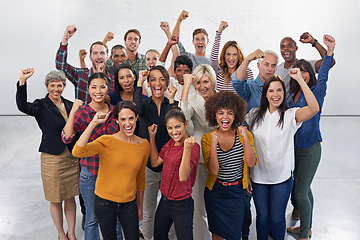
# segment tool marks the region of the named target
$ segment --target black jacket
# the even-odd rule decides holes
[[[69,150],[71,152],[74,145],[75,141],[71,144],[66,145],[61,138],[61,134],[62,130],[66,123],[65,119],[63,117],[57,107],[50,99],[47,94],[45,98],[37,99],[32,103],[27,102],[27,91],[26,84],[20,87],[18,82],[17,85],[16,102],[19,110],[27,115],[34,116],[42,132],[42,136],[41,143],[39,147],[39,152],[43,152],[55,155],[58,155],[64,152],[66,146]],[[73,103],[65,98],[61,97],[67,112],[69,116],[69,114]]]

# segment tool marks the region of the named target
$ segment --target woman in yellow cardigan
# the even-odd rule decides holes
[[[247,104],[241,97],[236,94],[226,91],[222,91],[209,97],[205,104],[206,118],[210,126],[219,126],[216,130],[204,135],[201,142],[205,166],[208,172],[208,176],[206,180],[206,186],[204,194],[206,211],[207,211],[209,228],[213,240],[222,239],[241,239],[241,233],[243,222],[245,198],[245,192],[248,186],[248,167],[253,167],[257,161],[252,134],[245,127],[240,125],[244,120]]]

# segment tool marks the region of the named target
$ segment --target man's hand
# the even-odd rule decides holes
[[[245,58],[249,61],[252,61],[257,59],[265,57],[264,56],[263,50],[262,52],[260,49],[258,49],[254,51],[254,52],[250,54]]]
[[[69,38],[70,38],[74,35],[77,30],[77,28],[73,25],[69,25],[71,26],[67,26],[67,27],[64,34],[62,41],[62,45],[67,45]]]
[[[327,52],[328,50],[328,55],[330,55],[331,56],[334,50],[335,46],[335,38],[334,38],[330,35],[325,34],[323,38],[324,43],[327,47],[328,48]]]
[[[114,39],[114,33],[110,32],[108,32],[103,40],[103,42],[106,46],[107,42],[108,42]]]
[[[300,40],[299,41],[303,43],[308,43],[313,44],[315,40],[311,34],[307,32],[305,32],[300,36]]]
[[[188,12],[184,10],[183,10],[180,15],[178,19],[180,21],[182,21],[188,18],[189,16],[189,12]]]

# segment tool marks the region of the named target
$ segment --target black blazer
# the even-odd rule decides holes
[[[28,115],[34,116],[42,132],[42,136],[41,143],[39,147],[39,152],[43,152],[55,155],[58,155],[64,152],[66,146],[71,152],[74,145],[75,141],[71,144],[66,145],[61,138],[61,134],[62,130],[66,123],[65,119],[63,117],[57,107],[50,99],[47,94],[45,98],[37,99],[32,103],[27,102],[27,92],[26,83],[21,87],[17,82],[17,87],[16,100],[17,106],[20,111]],[[69,116],[69,114],[73,103],[65,98],[61,97],[67,112]]]

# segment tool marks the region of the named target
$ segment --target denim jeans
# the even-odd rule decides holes
[[[80,178],[80,189],[85,206],[86,210],[85,221],[85,240],[99,240],[100,238],[98,224],[94,211],[95,195],[94,193],[97,176],[94,175],[88,170],[85,167],[81,167]],[[118,234],[117,240],[123,240],[122,234],[121,227],[118,220],[117,230]]]
[[[95,214],[98,220],[103,238],[106,240],[111,240],[116,239],[116,227],[117,219],[119,219],[123,229],[126,240],[139,240],[139,232],[138,209],[135,200],[128,202],[123,203],[119,203],[104,199],[99,197],[95,195]]]
[[[271,226],[273,238],[275,240],[283,240],[285,236],[286,222],[285,214],[287,205],[292,188],[293,180],[292,176],[287,180],[278,184],[262,184],[252,183],[253,189],[253,197],[257,214],[256,218],[256,222],[257,240],[267,240],[269,231],[269,224]]]
[[[178,240],[193,240],[193,224],[194,206],[194,202],[191,196],[187,199],[176,201],[170,200],[164,196],[162,196],[156,212],[155,218],[154,235],[154,240],[161,240],[168,239],[168,233],[173,222],[175,226],[176,236]]]
[[[247,237],[249,236],[250,230],[250,226],[252,222],[251,205],[250,201],[251,203],[252,194],[246,191],[245,189],[245,200],[244,213],[244,217],[242,231],[242,236]]]

